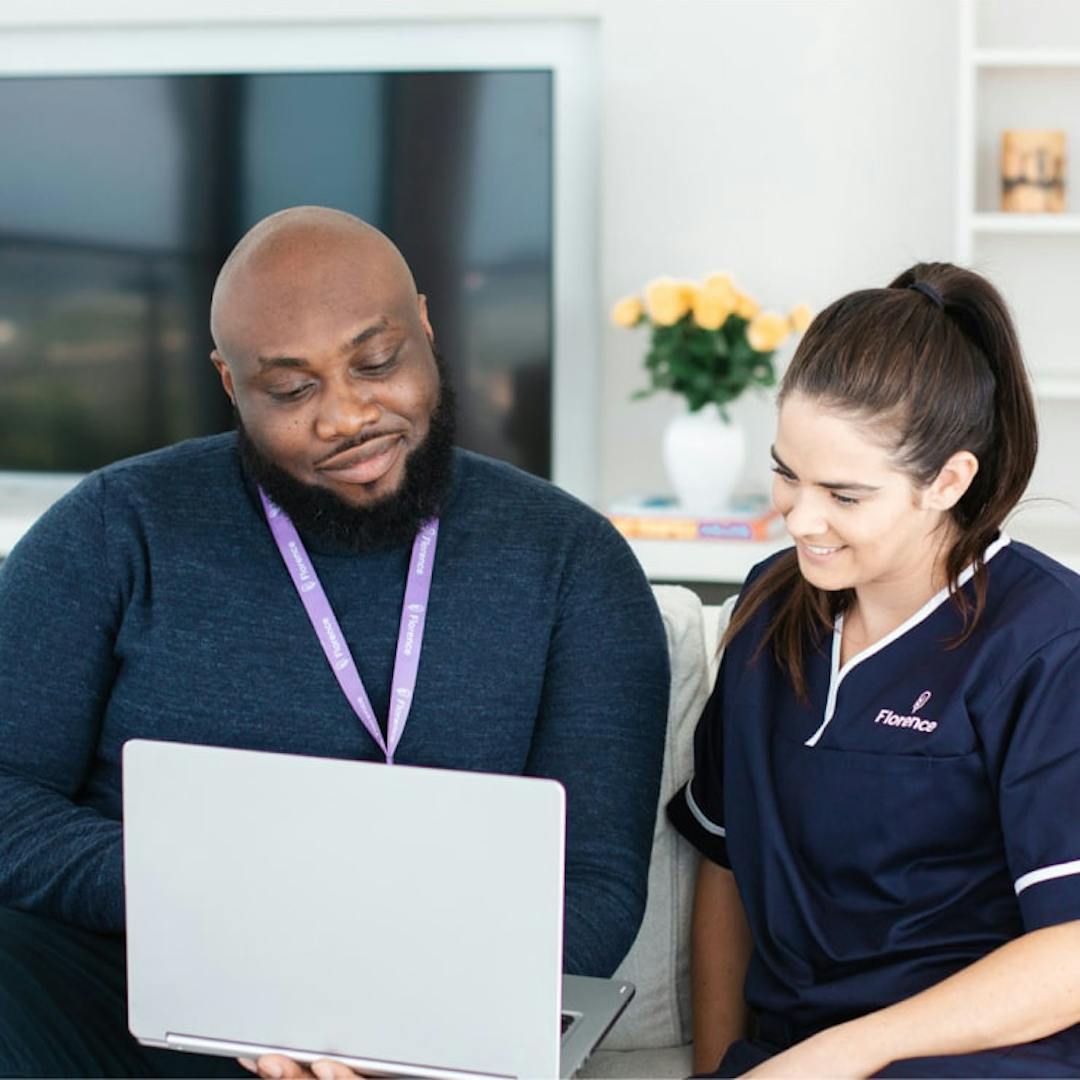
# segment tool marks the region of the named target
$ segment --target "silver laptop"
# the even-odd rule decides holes
[[[634,994],[628,982],[561,976],[565,792],[553,781],[133,740],[123,750],[124,851],[130,1032],[143,1044],[192,1052],[251,1057],[274,1051],[305,1062],[329,1056],[368,1074],[443,1078],[572,1076]]]

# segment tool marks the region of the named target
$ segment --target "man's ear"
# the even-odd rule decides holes
[[[428,340],[430,345],[434,348],[435,340],[433,329],[431,325],[428,312],[426,296],[423,294],[418,294],[418,309],[421,325]]]
[[[975,455],[965,450],[953,454],[947,461],[935,479],[923,493],[923,505],[929,509],[946,511],[956,505],[968,490],[979,469],[979,461]]]
[[[224,390],[234,407],[236,406],[235,393],[231,369],[226,361],[216,349],[211,352],[210,356],[211,360],[218,372],[221,379]]]

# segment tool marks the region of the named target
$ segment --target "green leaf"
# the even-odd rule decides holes
[[[719,330],[706,330],[696,325],[689,313],[672,326],[664,327],[651,324],[650,346],[644,357],[644,365],[649,387],[632,393],[632,400],[644,398],[661,389],[684,396],[691,411],[697,411],[709,402],[714,402],[725,416],[724,407],[751,388],[775,386],[776,378],[772,352],[760,353],[752,348],[746,338],[747,320],[731,314]]]

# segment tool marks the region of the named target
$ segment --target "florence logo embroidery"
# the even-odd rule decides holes
[[[924,690],[913,703],[911,715],[904,716],[896,713],[890,709],[886,708],[881,709],[875,719],[875,723],[893,727],[908,728],[925,733],[931,733],[938,727],[937,721],[925,719],[917,715],[918,711],[930,701],[932,694],[930,690]]]

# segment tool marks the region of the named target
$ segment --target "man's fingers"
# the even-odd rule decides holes
[[[312,1064],[311,1069],[318,1080],[351,1080],[359,1075],[342,1063],[326,1059],[322,1059]]]
[[[236,1059],[244,1068],[266,1080],[298,1080],[313,1075],[319,1080],[353,1080],[360,1075],[342,1063],[328,1059],[321,1059],[312,1064],[310,1070],[284,1055],[262,1055],[257,1061],[247,1058]]]
[[[261,1056],[257,1061],[258,1074],[266,1080],[299,1080],[309,1074],[299,1063],[282,1055],[272,1054]]]

